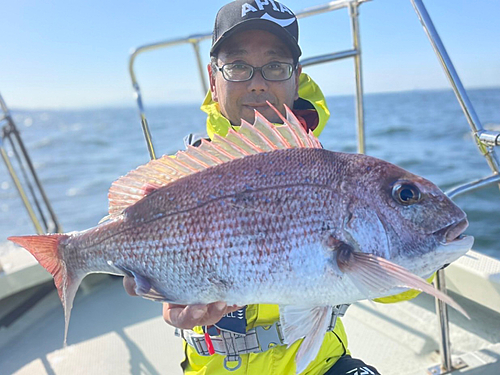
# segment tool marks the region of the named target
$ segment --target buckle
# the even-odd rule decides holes
[[[344,304],[340,305],[337,305],[332,307],[332,312],[330,322],[327,328],[327,331],[333,331],[336,325],[336,322],[338,317],[342,317],[345,315],[346,311],[350,305],[351,304]]]
[[[235,356],[229,356],[225,356],[223,364],[224,368],[229,371],[234,371],[241,367],[242,361],[241,356],[237,355]],[[237,363],[235,367],[229,367],[228,362],[232,362],[233,361],[237,361]]]
[[[257,340],[259,344],[260,350],[259,352],[263,352],[275,346],[281,345],[285,342],[281,332],[281,326],[279,322],[274,324],[269,326],[258,326],[254,328],[255,333]]]

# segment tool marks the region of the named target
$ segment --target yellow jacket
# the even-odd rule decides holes
[[[295,374],[295,356],[301,341],[300,339],[288,349],[284,346],[276,346],[262,353],[241,355],[242,363],[238,369],[230,372],[223,367],[224,356],[216,354],[209,356],[201,356],[191,347],[184,342],[186,358],[183,364],[185,374],[193,375],[212,374],[229,375],[256,374],[260,375],[271,374]],[[341,356],[349,352],[347,348],[347,338],[342,321],[338,319],[334,330],[326,333],[322,346],[315,360],[311,362],[302,374],[315,375],[323,374],[330,369]],[[309,76],[303,73],[299,80],[299,97],[310,102],[319,115],[319,122],[313,133],[318,137],[330,116],[325,99],[319,87]],[[279,320],[279,310],[277,305],[249,305],[246,310],[247,330],[260,326],[271,325]],[[230,122],[221,115],[218,103],[213,101],[209,92],[204,101],[201,109],[208,114],[207,123],[207,133],[211,139],[215,133],[224,136],[231,126]],[[394,302],[413,298],[419,293],[415,291],[408,291],[400,295],[379,299],[378,302]],[[195,332],[202,333],[201,327],[195,327]],[[233,366],[234,362],[229,362],[229,366]]]

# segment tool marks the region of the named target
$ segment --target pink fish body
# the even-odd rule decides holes
[[[254,127],[245,123],[239,132],[178,154],[176,159],[165,157],[138,168],[114,183],[110,191],[110,218],[96,227],[77,233],[8,238],[29,250],[53,276],[66,312],[67,324],[74,296],[81,281],[87,274],[97,272],[134,276],[136,283],[136,293],[146,298],[182,304],[207,303],[219,301],[240,305],[259,303],[279,304],[287,344],[306,336],[297,355],[297,372],[303,371],[318,352],[328,321],[329,306],[395,294],[407,288],[418,288],[453,303],[421,279],[464,254],[472,246],[473,238],[461,235],[467,226],[466,215],[433,184],[394,165],[368,156],[333,152],[322,149],[311,134],[306,134],[290,112],[284,126],[275,127],[257,115]],[[324,329],[305,329],[293,323],[297,312],[305,319],[313,315],[313,328],[321,325]]]

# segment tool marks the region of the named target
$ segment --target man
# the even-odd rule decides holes
[[[272,0],[237,0],[222,7],[216,17],[211,50],[211,62],[208,67],[210,82],[210,90],[201,108],[207,113],[207,132],[210,138],[217,134],[224,136],[231,127],[237,129],[242,120],[253,123],[256,109],[273,123],[280,123],[279,116],[267,105],[267,101],[285,115],[284,104],[292,109],[305,128],[313,131],[316,136],[320,134],[330,116],[324,97],[319,88],[303,71],[298,62],[301,52],[298,42],[298,26],[296,16],[284,5]],[[186,339],[185,345],[186,359],[182,364],[186,374],[226,374],[229,369],[235,374],[295,374],[295,355],[299,345],[294,345],[289,348],[280,344],[278,335],[272,339],[276,345],[259,353],[253,348],[246,347],[236,351],[232,345],[236,338],[246,334],[249,342],[258,342],[260,346],[269,339],[268,335],[273,329],[275,333],[280,329],[276,324],[279,320],[278,305],[250,305],[245,307],[227,306],[221,301],[207,305],[192,305],[188,306],[164,304],[163,315],[167,323],[183,330],[180,335]],[[307,367],[304,374],[339,374],[353,373],[379,374],[376,370],[360,361],[350,357],[347,348],[347,338],[341,321],[335,315],[317,357]],[[226,355],[210,355],[211,337],[218,341],[219,351],[227,348]],[[129,294],[134,294],[134,281],[126,277],[124,284]],[[190,144],[197,144],[196,139],[189,136]],[[271,326],[267,331],[258,327]],[[340,307],[340,316],[344,308]]]

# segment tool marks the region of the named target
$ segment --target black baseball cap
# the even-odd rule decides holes
[[[279,37],[289,48],[295,61],[301,56],[301,50],[298,44],[298,23],[295,14],[287,7],[275,0],[236,0],[223,6],[219,11],[215,20],[215,24],[212,36],[212,46],[210,52],[211,56],[215,55],[223,42],[236,33],[245,30],[259,29],[268,31]]]

